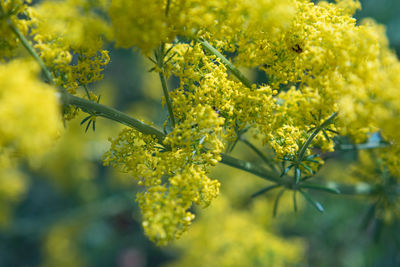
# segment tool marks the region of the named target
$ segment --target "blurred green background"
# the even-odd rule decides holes
[[[208,236],[201,231],[212,231],[213,227],[231,217],[223,217],[213,220],[199,212],[193,235],[167,247],[157,247],[144,236],[135,196],[139,189],[129,176],[120,173],[116,170],[102,166],[101,157],[109,146],[108,137],[117,135],[122,126],[104,119],[98,119],[96,132],[89,131],[85,133],[84,128],[78,124],[86,116],[82,115],[67,126],[67,131],[47,157],[44,165],[33,169],[26,166],[22,170],[26,175],[26,190],[22,197],[15,200],[14,210],[8,217],[8,222],[0,228],[0,267],[29,266],[109,266],[132,267],[157,266],[209,266],[200,262],[189,265],[179,259],[190,258],[194,250],[200,255],[217,257],[211,260],[218,266],[218,257],[229,257],[241,250],[224,247],[224,250],[212,251],[213,238],[224,238],[216,236]],[[323,216],[307,205],[295,214],[290,207],[286,212],[284,204],[278,217],[274,218],[265,203],[271,203],[273,198],[269,195],[250,202],[250,196],[262,183],[258,178],[224,167],[218,167],[212,176],[222,181],[223,199],[228,199],[232,215],[237,212],[238,216],[260,222],[258,228],[274,234],[257,241],[257,247],[270,246],[275,261],[265,262],[252,261],[250,252],[246,254],[248,266],[342,266],[346,267],[371,266],[400,266],[400,228],[397,222],[385,226],[379,221],[365,221],[371,204],[361,197],[315,194],[315,198],[324,204],[326,211]],[[161,88],[156,74],[147,72],[151,65],[136,51],[111,49],[111,62],[107,67],[104,81],[94,87],[95,92],[102,95],[103,104],[114,106],[139,118],[151,121],[161,126],[167,115],[160,105]],[[371,17],[386,25],[391,46],[400,56],[400,0],[362,0],[363,9],[356,14],[357,18]],[[353,151],[336,156],[323,169],[320,176],[342,176],[349,164],[358,156]],[[290,244],[282,243],[285,239],[300,241],[304,256],[297,258],[279,251],[279,245],[291,249]],[[202,243],[195,244],[197,234],[203,237]],[[251,226],[243,222],[242,231]],[[275,260],[290,257],[282,263]],[[239,146],[237,153],[244,153]],[[221,212],[209,212],[223,216]],[[248,158],[255,156],[249,153]],[[282,240],[274,240],[279,236]]]

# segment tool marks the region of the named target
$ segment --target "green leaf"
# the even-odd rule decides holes
[[[335,188],[327,187],[320,185],[316,184],[312,184],[306,183],[308,184],[302,184],[301,186],[302,188],[306,188],[316,190],[324,191],[335,194],[339,194],[341,193],[339,189]]]
[[[254,198],[263,194],[273,189],[280,187],[282,185],[277,184],[276,185],[272,185],[262,189],[259,191],[251,195],[251,198]]]
[[[286,168],[285,169],[280,176],[281,177],[288,173],[293,166],[295,166],[295,164],[292,164],[290,165]]]
[[[306,169],[309,173],[313,175],[314,173],[314,172],[311,168],[306,165],[302,163],[300,165]]]
[[[88,116],[81,121],[80,125],[84,124],[85,122],[91,118],[91,115]]]
[[[369,206],[367,211],[363,219],[361,224],[361,228],[362,230],[366,230],[371,223],[373,221],[377,205],[377,202],[375,202],[375,203]]]
[[[329,143],[330,139],[325,130],[322,130],[322,132],[325,138]]]
[[[339,133],[337,131],[327,128],[325,130],[333,133],[339,135]]]
[[[297,212],[297,203],[296,194],[297,190],[294,190],[293,193],[293,204],[294,212]]]
[[[300,168],[296,166],[295,171],[295,178],[296,184],[299,183],[301,176],[301,172]]]
[[[90,119],[86,127],[85,132],[86,133],[87,132],[89,128],[91,123],[92,123],[92,119],[91,121]]]
[[[279,203],[279,201],[285,190],[285,188],[283,188],[278,194],[276,197],[274,204],[273,211],[273,217],[276,217]]]
[[[300,189],[299,190],[299,191],[309,203],[313,205],[318,211],[322,213],[324,212],[324,208],[320,202],[316,201],[313,199],[312,198],[309,194]]]
[[[305,156],[305,160],[310,160],[320,156],[319,154],[314,154],[310,155],[306,157]]]
[[[320,162],[316,160],[310,159],[306,159],[302,161],[317,163],[318,165]]]

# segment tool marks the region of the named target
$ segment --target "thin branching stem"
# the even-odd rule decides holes
[[[225,154],[221,154],[222,159],[221,162],[222,163],[229,166],[237,168],[253,174],[267,180],[280,184],[281,182],[277,177],[276,173],[272,173],[258,165],[254,163],[235,158]]]
[[[252,88],[252,82],[245,77],[230,61],[215,48],[209,43],[205,40],[201,39],[197,39],[197,43],[198,42],[202,45],[205,50],[214,55],[218,57],[227,69],[240,81],[248,88]]]
[[[310,146],[313,140],[318,134],[318,133],[331,123],[333,120],[338,114],[339,113],[335,112],[327,119],[322,123],[322,124],[315,128],[311,135],[310,135],[306,141],[302,146],[299,152],[297,160],[298,163],[301,163],[309,146]]]
[[[168,90],[166,78],[164,74],[164,65],[165,49],[165,45],[163,42],[155,53],[156,58],[159,69],[159,75],[166,103],[172,127],[174,128],[175,126],[175,119],[172,106],[172,102],[169,95],[169,90]]]
[[[275,165],[266,157],[264,153],[263,153],[254,145],[246,139],[242,137],[239,139],[252,150],[268,165],[271,169],[272,170],[276,173],[278,173],[278,171]]]
[[[165,135],[161,131],[141,121],[131,117],[128,115],[113,108],[82,98],[66,93],[62,97],[63,104],[68,105],[72,105],[81,109],[86,112],[90,114],[97,114],[95,115],[110,119],[135,129],[145,134],[154,135],[161,144],[165,137]]]
[[[49,71],[40,57],[25,37],[13,23],[8,17],[7,22],[8,24],[11,29],[21,42],[28,52],[36,61],[40,66],[45,76],[49,83],[54,84],[53,77],[50,71]]]

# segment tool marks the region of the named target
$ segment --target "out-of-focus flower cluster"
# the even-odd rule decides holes
[[[239,212],[231,207],[226,196],[222,195],[209,210],[208,210],[193,228],[190,233],[177,243],[178,247],[185,252],[183,257],[167,266],[208,266],[261,266],[268,264],[275,266],[293,266],[301,262],[304,252],[304,245],[301,239],[293,239],[285,240],[266,230],[262,225],[255,222],[254,217],[250,212],[244,211]]]
[[[32,163],[37,162],[41,155],[49,149],[55,140],[60,134],[62,129],[60,108],[55,90],[50,86],[40,81],[38,77],[39,68],[35,62],[28,61],[15,60],[6,64],[0,65],[0,119],[2,122],[0,129],[0,167],[1,171],[0,180],[1,195],[0,202],[3,211],[0,215],[0,224],[6,222],[7,214],[11,209],[12,203],[18,200],[20,195],[24,193],[26,185],[24,175],[18,169],[18,165],[21,159],[25,159]]]

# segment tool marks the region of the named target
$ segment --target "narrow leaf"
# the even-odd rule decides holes
[[[85,118],[81,121],[80,125],[84,124],[87,120],[91,118],[91,115]]]
[[[299,183],[301,176],[301,171],[299,167],[296,167],[295,170],[295,178],[296,184]]]
[[[157,63],[153,58],[149,57],[147,57],[150,61],[157,65]]]
[[[296,194],[297,190],[294,190],[293,193],[293,204],[294,212],[297,212],[297,203]]]
[[[308,160],[321,156],[318,154],[314,154],[310,155],[304,158],[307,160]]]
[[[281,175],[279,176],[281,177],[287,174],[293,166],[294,166],[296,165],[292,164],[290,165],[286,168],[285,169]]]
[[[301,162],[301,166],[305,168],[310,174],[314,174],[314,172],[311,168],[306,165],[302,163]]]
[[[328,128],[326,129],[325,130],[333,133],[338,135],[340,134],[336,131]]]
[[[251,195],[251,198],[254,198],[263,194],[273,189],[280,187],[280,185],[276,184],[277,185],[272,185],[262,189],[262,190],[259,191]]]
[[[320,162],[316,160],[310,159],[306,159],[303,161],[311,162],[319,164]]]
[[[339,194],[341,193],[339,189],[335,188],[327,187],[321,185],[315,184],[310,184],[306,183],[308,184],[302,184],[301,187],[310,189],[324,191],[335,194]]]
[[[320,202],[316,201],[313,199],[312,198],[309,194],[305,192],[300,189],[299,190],[299,191],[309,203],[313,205],[318,211],[322,213],[324,212],[324,208]]]
[[[276,217],[279,203],[279,201],[285,190],[285,188],[283,188],[278,194],[276,197],[274,204],[273,211],[273,217]]]
[[[92,119],[91,121],[90,119],[86,127],[85,132],[86,133],[87,132],[89,128],[91,123],[92,123]]]
[[[373,221],[377,205],[377,202],[373,203],[375,204],[370,205],[370,207],[368,207],[368,209],[363,219],[361,224],[361,228],[362,230],[366,230],[371,223]]]

